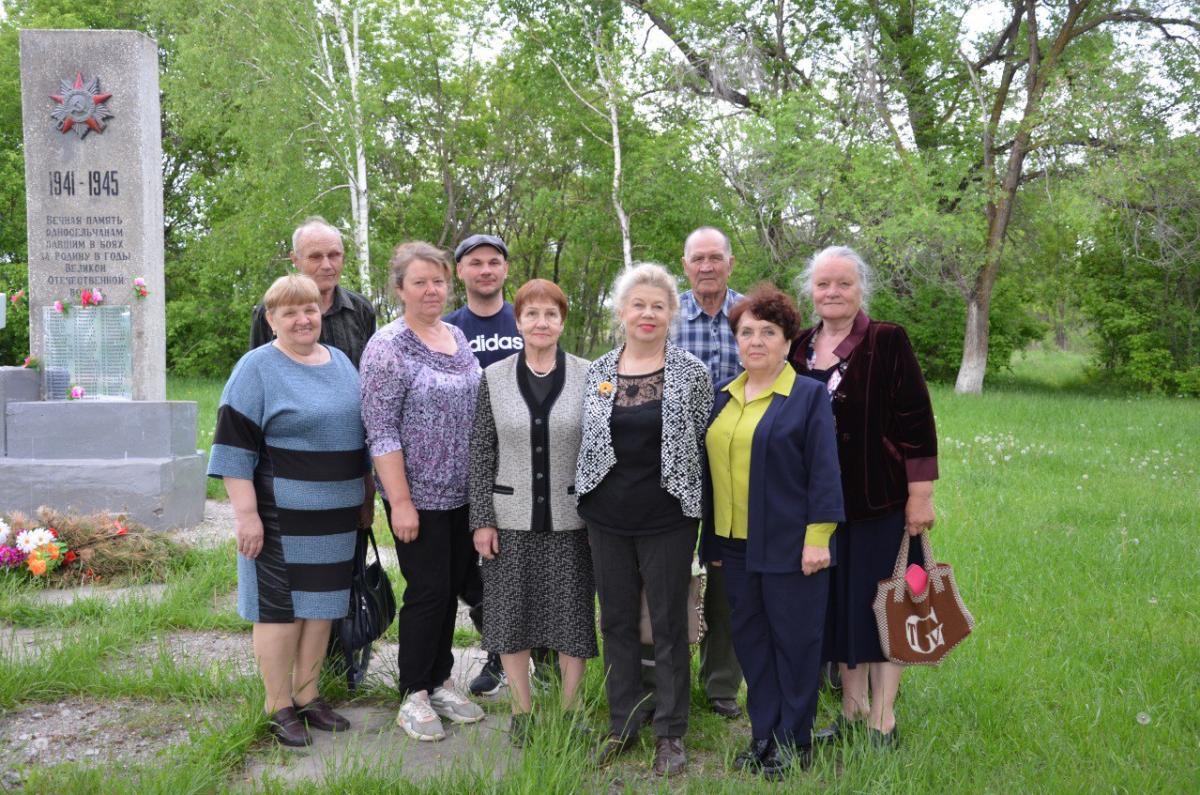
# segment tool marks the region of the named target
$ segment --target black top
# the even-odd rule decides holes
[[[554,373],[553,371],[544,375],[539,375],[527,369],[529,392],[533,399],[535,404],[540,404],[545,402],[551,391],[554,385]]]
[[[524,351],[518,352],[517,375],[518,387],[531,416],[531,457],[534,473],[532,496],[534,508],[531,531],[553,531],[549,486],[550,480],[549,415],[565,384],[565,354],[560,348],[556,355],[556,367],[547,376],[539,378],[531,373],[526,364]]]
[[[338,286],[334,292],[334,297],[330,309],[322,314],[321,329],[319,340],[323,344],[338,348],[346,355],[357,369],[365,346],[376,330],[376,317],[374,308],[368,300],[357,293]],[[267,321],[263,305],[258,304],[253,311],[249,349],[254,349],[273,340],[274,334]]]
[[[617,462],[595,489],[580,497],[579,513],[591,526],[620,535],[639,535],[665,532],[686,525],[694,526],[696,521],[684,515],[680,502],[662,486],[662,399],[664,370],[648,374],[633,376],[618,375],[610,425],[613,451]]]

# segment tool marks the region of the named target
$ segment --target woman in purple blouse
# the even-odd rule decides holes
[[[451,646],[456,614],[456,596],[476,559],[469,526],[468,503],[469,440],[481,370],[461,330],[441,322],[452,272],[446,252],[422,241],[399,244],[390,262],[391,280],[403,309],[403,316],[379,330],[368,342],[361,361],[362,415],[370,451],[406,587],[398,617],[399,643],[398,689],[404,701],[395,722],[416,740],[433,741],[445,737],[441,719],[468,724],[484,719],[483,710],[467,699],[450,677],[453,661]]]

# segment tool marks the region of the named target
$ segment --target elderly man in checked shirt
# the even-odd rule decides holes
[[[704,363],[709,369],[714,385],[733,377],[742,372],[736,342],[728,321],[728,314],[743,296],[728,287],[728,281],[735,261],[728,238],[719,228],[699,227],[685,239],[682,264],[691,288],[680,296],[680,310],[672,331],[672,340]],[[713,711],[725,717],[736,718],[741,714],[736,698],[742,679],[742,673],[732,646],[729,609],[724,573],[719,567],[709,567],[704,607],[708,630],[701,643],[700,656],[700,679]]]

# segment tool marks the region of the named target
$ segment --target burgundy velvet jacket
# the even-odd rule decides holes
[[[848,364],[832,396],[841,471],[844,504],[847,522],[876,517],[904,509],[909,481],[929,481],[938,479],[936,431],[932,406],[923,376],[905,331],[900,325],[872,320],[860,310],[848,337],[835,349],[835,354]],[[791,349],[789,359],[799,374],[808,375],[807,355],[809,343],[819,327],[803,330]]]

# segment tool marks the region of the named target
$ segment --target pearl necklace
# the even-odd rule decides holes
[[[540,372],[533,367],[528,358],[526,358],[526,365],[528,370],[534,375],[538,377],[545,377],[551,374],[556,369],[557,361],[552,364],[549,369],[544,372]]]

